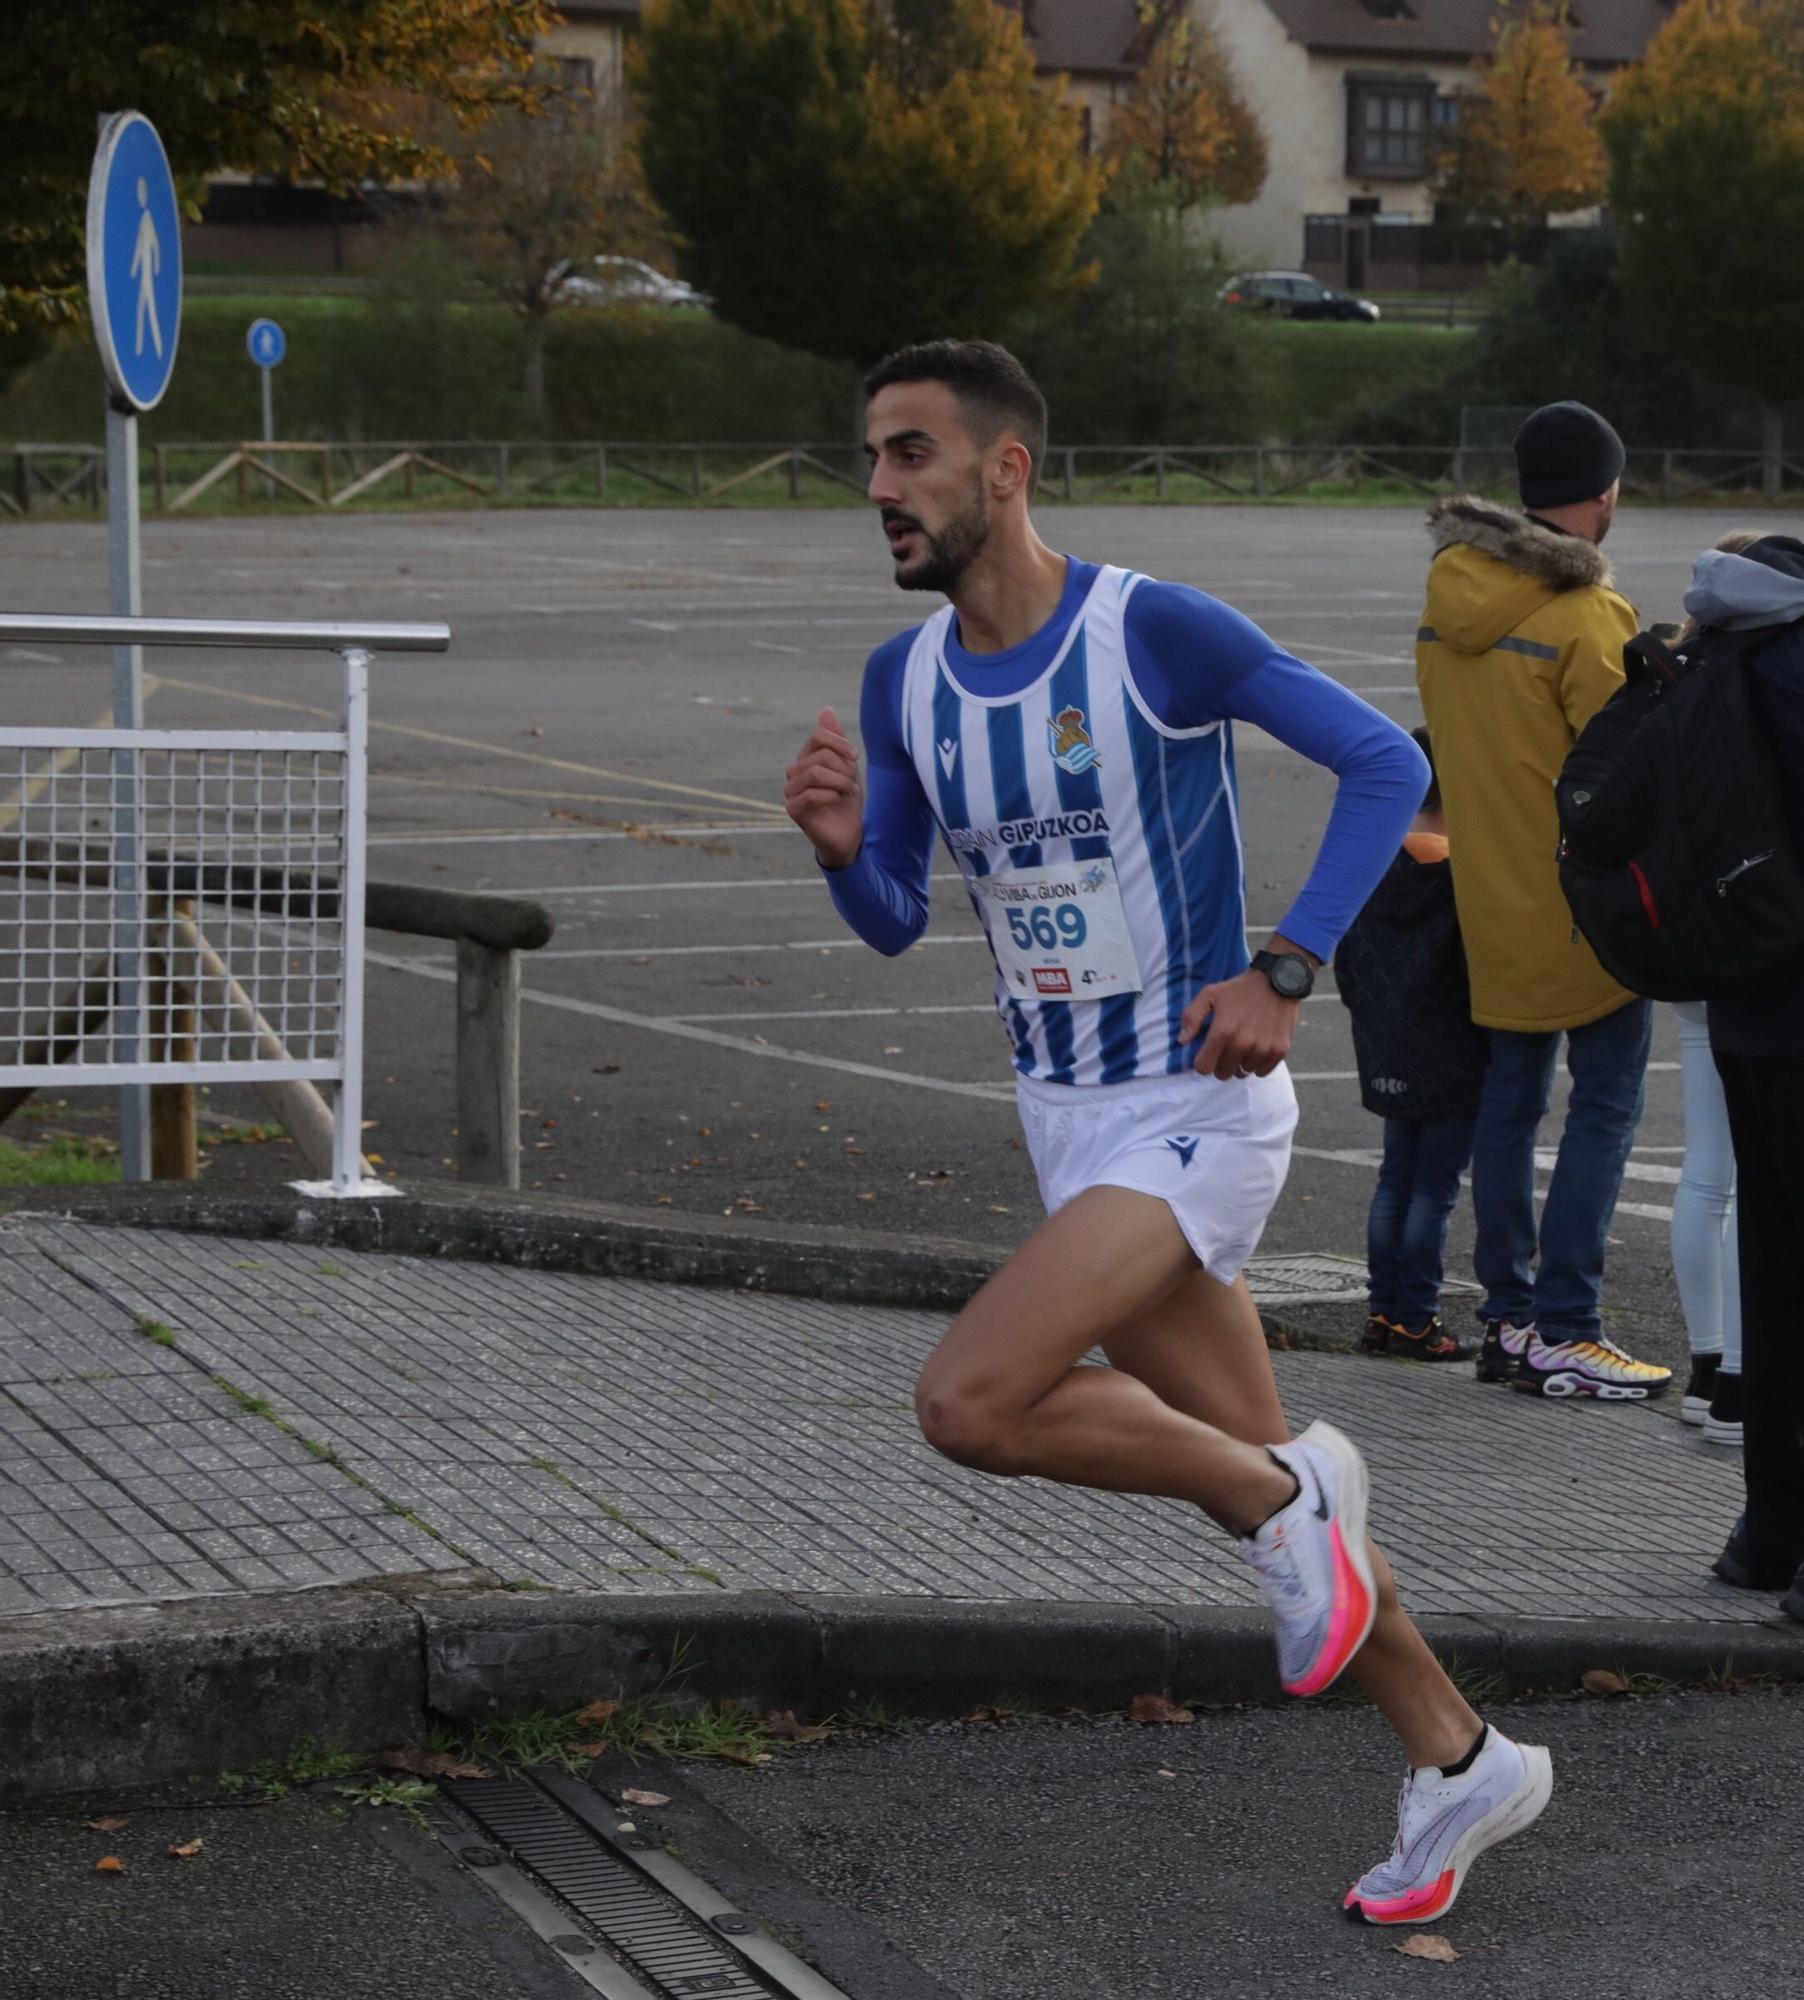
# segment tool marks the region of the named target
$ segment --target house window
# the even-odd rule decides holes
[[[1434,128],[1444,133],[1451,133],[1459,127],[1461,110],[1460,97],[1456,94],[1438,96],[1433,100],[1432,111]]]
[[[553,63],[555,89],[561,94],[590,98],[594,93],[596,77],[596,65],[592,59],[584,57],[557,57]]]
[[[1348,173],[1356,177],[1421,178],[1427,170],[1427,138],[1434,102],[1434,87],[1425,79],[1385,79],[1348,77]]]

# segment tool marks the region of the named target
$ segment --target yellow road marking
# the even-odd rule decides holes
[[[71,767],[81,754],[79,747],[68,746],[55,752],[46,766],[33,777],[16,787],[8,802],[0,806],[0,831],[10,830],[16,823],[21,812],[39,797],[55,778]],[[88,727],[92,729],[108,729],[113,727],[111,704]],[[154,694],[162,683],[153,677],[146,677],[143,691],[146,702]]]

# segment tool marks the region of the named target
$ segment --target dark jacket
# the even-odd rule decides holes
[[[1699,558],[1685,607],[1701,624],[1734,631],[1790,621],[1789,628],[1748,655],[1747,662],[1755,715],[1771,755],[1784,800],[1786,824],[1794,854],[1804,859],[1804,545],[1789,537],[1773,535],[1743,555],[1712,551]],[[1804,978],[1777,993],[1756,999],[1731,998],[1709,1004],[1711,1044],[1729,1054],[1785,1057],[1804,1062],[1804,982]]]
[[[1340,996],[1349,1008],[1363,1104],[1377,1115],[1416,1121],[1467,1116],[1476,1112],[1488,1057],[1488,1034],[1472,1022],[1467,968],[1455,910],[1450,863],[1418,860],[1401,850],[1337,949],[1333,963]]]

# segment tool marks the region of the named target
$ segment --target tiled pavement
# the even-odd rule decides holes
[[[1257,1595],[1227,1540],[1174,1503],[980,1478],[933,1457],[913,1430],[910,1385],[943,1322],[935,1315],[656,1284],[21,1218],[0,1224],[0,1614],[296,1587],[479,1565],[505,1580],[610,1593],[752,1589],[1085,1602],[1251,1604]],[[1274,1357],[1294,1421],[1328,1413],[1366,1449],[1375,1477],[1375,1525],[1418,1612],[1740,1621],[1771,1616],[1771,1603],[1714,1584],[1706,1569],[1738,1507],[1739,1461],[1652,1410],[1544,1405],[1474,1384],[1469,1368],[1444,1371],[1298,1352]]]

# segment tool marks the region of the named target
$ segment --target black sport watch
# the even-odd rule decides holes
[[[1315,982],[1314,970],[1303,956],[1292,953],[1277,954],[1262,950],[1252,957],[1251,968],[1265,974],[1276,993],[1287,1000],[1300,1001],[1308,997],[1313,990]]]

